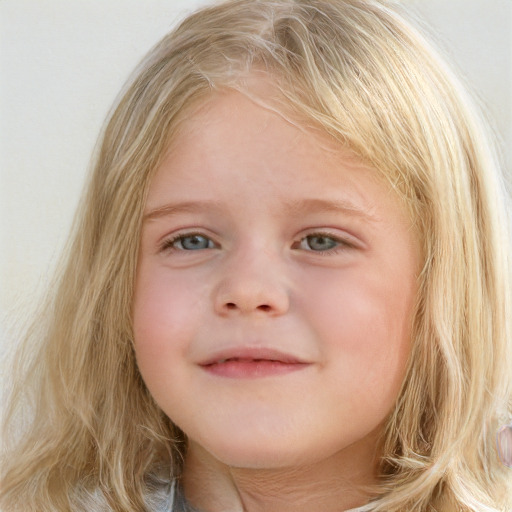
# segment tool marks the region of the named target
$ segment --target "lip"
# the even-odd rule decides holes
[[[230,349],[217,352],[207,359],[199,364],[202,369],[209,373],[217,376],[235,378],[257,378],[282,375],[301,370],[309,366],[311,363],[293,355],[274,349],[259,347],[242,347],[240,348]]]

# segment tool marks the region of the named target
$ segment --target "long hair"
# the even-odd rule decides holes
[[[503,511],[512,508],[512,478],[495,454],[494,437],[499,426],[512,418],[511,296],[510,252],[505,186],[482,123],[455,77],[419,33],[383,0],[230,0],[194,13],[153,48],[134,73],[112,111],[99,141],[93,171],[76,218],[74,231],[54,289],[22,345],[4,433],[11,442],[3,462],[2,510],[93,510],[138,511],[151,509],[150,500],[165,483],[180,475],[187,437],[173,425],[152,399],[137,370],[132,343],[131,310],[142,214],[149,181],[188,112],[214,91],[231,88],[255,95],[247,86],[252,73],[264,73],[278,88],[279,96],[260,99],[293,114],[300,123],[322,129],[374,167],[388,181],[409,210],[420,237],[423,255],[410,361],[402,389],[385,427],[379,477],[368,511]],[[29,416],[19,426],[20,411]]]

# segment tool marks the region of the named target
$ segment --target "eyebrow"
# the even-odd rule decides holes
[[[368,209],[362,207],[345,200],[334,199],[336,200],[314,198],[289,201],[285,203],[284,208],[287,214],[295,216],[303,215],[305,212],[310,213],[328,213],[332,212],[360,218],[368,222],[374,222],[378,220],[377,216]],[[181,213],[196,212],[205,212],[210,213],[222,210],[222,206],[221,202],[213,200],[199,200],[195,201],[187,201],[168,204],[149,210],[143,217],[144,222]]]
[[[286,206],[290,213],[294,215],[299,215],[305,212],[312,213],[331,213],[329,212],[340,213],[354,217],[358,217],[365,221],[372,222],[378,221],[378,217],[372,212],[370,208],[365,208],[343,199],[321,199],[313,198],[311,199],[304,199],[287,202]]]
[[[143,221],[153,220],[159,218],[175,214],[182,213],[202,211],[217,211],[221,209],[221,204],[219,201],[207,200],[199,200],[197,201],[187,201],[176,203],[167,204],[150,210],[143,215]]]

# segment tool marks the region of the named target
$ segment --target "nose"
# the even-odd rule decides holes
[[[260,313],[271,316],[278,316],[287,312],[289,308],[289,295],[285,280],[284,272],[277,262],[271,258],[261,257],[241,258],[227,265],[224,274],[220,280],[214,294],[214,307],[217,314],[224,316]]]

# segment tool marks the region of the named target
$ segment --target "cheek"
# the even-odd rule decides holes
[[[171,411],[185,407],[182,403],[183,387],[186,382],[185,363],[190,339],[194,338],[197,322],[193,320],[200,314],[197,298],[193,286],[187,286],[187,283],[171,280],[166,272],[144,272],[142,267],[139,271],[135,292],[132,315],[133,319],[134,346],[138,368],[149,391],[162,410],[170,416]]]
[[[317,319],[317,325],[332,338],[340,340],[346,349],[361,350],[362,346],[377,347],[399,344],[404,337],[408,337],[413,312],[414,290],[406,281],[402,287],[385,281],[379,276],[376,280],[368,273],[362,275],[358,272],[353,275],[348,272],[341,274],[339,279],[330,279],[328,287],[308,293],[303,302],[303,307],[308,307]],[[309,305],[304,304],[308,301]]]
[[[339,280],[331,279],[329,286],[323,293],[309,294],[315,298],[309,304],[314,326],[325,350],[324,358],[336,366],[336,372],[343,379],[353,377],[353,382],[364,388],[390,396],[396,394],[402,382],[411,346],[411,331],[415,293],[415,279],[405,280],[383,279],[380,272],[375,273],[354,271],[343,273]]]
[[[142,343],[146,340],[169,340],[174,338],[183,330],[192,325],[191,318],[197,311],[202,293],[201,284],[194,281],[188,272],[173,273],[168,269],[153,262],[147,262],[143,259],[138,272],[133,305],[133,319],[135,335]]]
[[[135,292],[133,308],[133,328],[135,349],[139,368],[149,387],[151,379],[156,379],[158,374],[166,375],[173,365],[173,361],[178,361],[184,354],[188,341],[193,335],[194,322],[192,317],[196,314],[197,308],[191,306],[198,303],[190,287],[186,287],[184,283],[172,282],[163,275],[150,275],[140,272]]]

